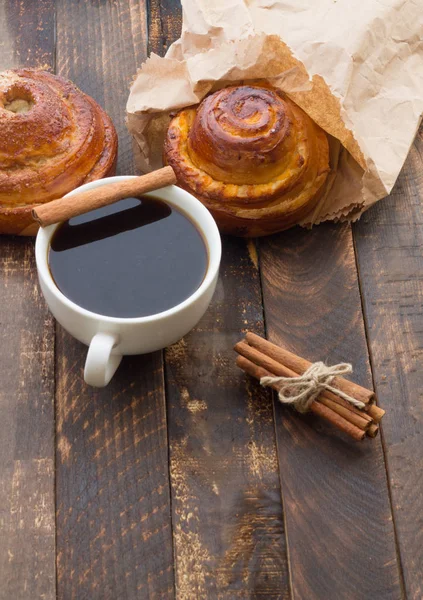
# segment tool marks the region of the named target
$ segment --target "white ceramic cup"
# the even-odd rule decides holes
[[[59,290],[51,275],[48,264],[49,243],[58,224],[39,229],[36,240],[35,251],[40,286],[50,310],[59,323],[75,338],[89,346],[84,373],[84,379],[90,386],[103,387],[109,383],[119,365],[123,355],[141,354],[155,351],[176,342],[189,332],[199,321],[209,306],[216,286],[221,256],[221,242],[219,232],[215,222],[208,210],[192,195],[176,186],[168,186],[151,194],[182,210],[196,225],[206,241],[208,249],[208,268],[204,279],[199,288],[183,302],[163,312],[139,318],[119,318],[100,315],[85,309],[74,303]],[[77,191],[89,190],[109,183],[121,181],[130,177],[119,176],[88,183],[69,193],[69,197]]]

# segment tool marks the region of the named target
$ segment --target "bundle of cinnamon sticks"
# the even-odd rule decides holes
[[[374,392],[341,377],[337,377],[331,382],[331,386],[360,401],[364,404],[364,409],[359,409],[330,390],[323,390],[317,398],[310,404],[310,411],[326,419],[339,429],[356,440],[362,440],[365,436],[374,437],[378,434],[380,420],[386,412],[374,404],[375,398]],[[234,348],[238,355],[236,363],[243,371],[260,381],[264,377],[299,377],[305,373],[312,363],[286,350],[249,331],[244,340],[236,344]],[[280,384],[274,383],[269,386],[279,392]]]

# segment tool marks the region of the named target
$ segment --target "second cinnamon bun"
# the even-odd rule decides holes
[[[165,142],[165,159],[174,169],[180,186],[191,192],[211,210],[222,232],[243,236],[260,236],[283,230],[295,224],[313,210],[322,194],[329,169],[329,149],[326,134],[291,100],[274,88],[262,84],[226,87],[205,98],[198,107],[184,109],[175,116],[169,126]]]

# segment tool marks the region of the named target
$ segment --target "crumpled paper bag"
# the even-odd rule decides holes
[[[401,169],[420,123],[423,110],[423,53],[421,4],[412,0],[369,0],[359,3],[346,0],[183,0],[183,24],[181,38],[172,45],[163,59],[153,54],[142,66],[134,79],[127,104],[128,127],[133,137],[138,166],[143,172],[161,166],[164,137],[172,111],[200,102],[205,95],[229,84],[265,79],[284,92],[304,110],[329,134],[331,170],[325,194],[314,212],[300,224],[308,226],[329,219],[356,219],[370,206],[390,192]]]

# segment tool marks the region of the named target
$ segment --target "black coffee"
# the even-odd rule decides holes
[[[59,226],[52,239],[49,254],[49,266],[54,281],[63,294],[80,306],[95,313],[116,317],[140,317],[159,313],[177,305],[193,294],[203,281],[207,269],[208,257],[206,245],[196,226],[185,215],[161,200],[150,197],[128,198],[117,203],[71,219]]]

